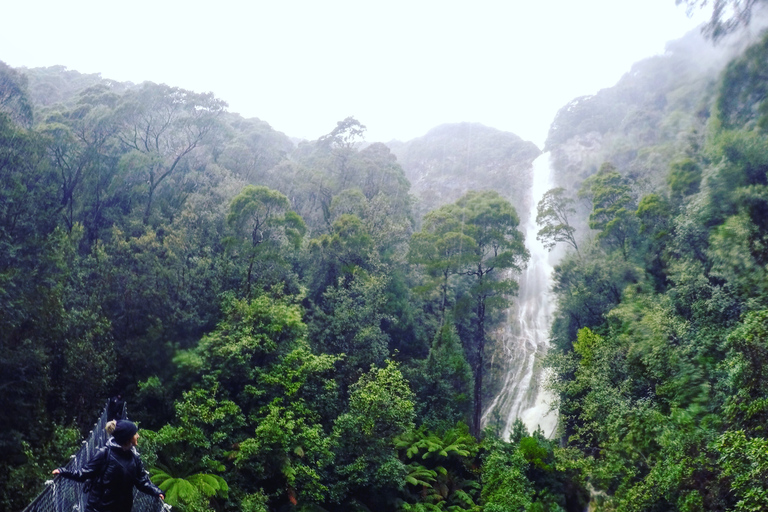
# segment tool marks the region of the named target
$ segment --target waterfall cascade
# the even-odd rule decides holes
[[[519,280],[519,292],[509,313],[509,319],[502,335],[506,372],[501,390],[484,412],[483,425],[493,421],[501,421],[503,425],[502,436],[508,438],[514,421],[519,417],[531,432],[539,426],[547,437],[554,437],[557,423],[557,413],[549,410],[552,397],[541,385],[544,378],[541,362],[549,347],[549,335],[553,305],[550,295],[552,266],[549,261],[549,253],[536,238],[537,231],[536,218],[537,204],[551,185],[549,153],[544,153],[533,162],[533,184],[531,194],[531,205],[525,230],[526,245],[530,253],[530,260]]]

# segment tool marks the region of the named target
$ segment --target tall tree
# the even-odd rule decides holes
[[[234,234],[233,245],[243,249],[248,263],[245,281],[245,297],[250,296],[254,267],[258,258],[269,251],[271,260],[280,256],[280,249],[290,246],[296,249],[300,246],[307,229],[303,221],[295,212],[289,210],[290,204],[287,197],[277,191],[261,186],[247,185],[231,202],[227,222]]]
[[[202,143],[216,125],[218,118],[227,106],[225,102],[216,98],[210,93],[203,94],[165,85],[147,82],[137,90],[126,93],[119,108],[123,116],[123,128],[119,138],[130,151],[126,165],[141,174],[147,186],[147,197],[143,220],[145,224],[149,222],[156,191],[178,168],[183,159]]]
[[[440,289],[440,308],[441,323],[448,305],[449,289],[449,278],[459,273],[472,257],[474,247],[476,243],[472,237],[464,233],[465,226],[461,220],[461,216],[454,205],[448,205],[427,214],[421,231],[411,236],[408,259],[412,264],[422,265],[427,274]]]
[[[482,399],[482,389],[485,363],[486,325],[487,314],[490,310],[503,307],[508,304],[508,297],[517,292],[517,281],[511,276],[521,271],[525,266],[530,256],[524,244],[524,234],[518,230],[519,220],[515,208],[495,191],[470,191],[456,202],[456,215],[466,227],[465,233],[476,242],[468,249],[470,258],[462,273],[474,279],[469,291],[474,300],[475,330],[472,342],[471,361],[474,372],[474,408],[471,428],[473,435],[479,436],[481,427]]]
[[[0,62],[0,113],[5,113],[14,122],[24,127],[28,128],[31,126],[33,117],[32,106],[27,93],[27,77],[1,61]]]
[[[636,208],[635,199],[627,179],[623,177],[612,164],[607,162],[602,164],[598,173],[586,179],[582,185],[579,195],[591,198],[593,209],[589,217],[589,228],[599,230],[598,238],[610,247],[620,250],[623,257],[627,259],[632,241],[637,228],[637,220],[634,214]]]

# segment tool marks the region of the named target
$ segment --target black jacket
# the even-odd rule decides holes
[[[133,450],[125,451],[110,438],[106,447],[99,449],[93,457],[79,470],[67,470],[60,467],[60,476],[80,482],[91,480],[91,489],[88,495],[86,512],[130,512],[133,504],[133,491],[134,487],[148,495],[159,496],[162,492],[158,487],[151,483],[139,457]]]

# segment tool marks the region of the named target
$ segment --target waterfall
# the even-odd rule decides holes
[[[509,319],[502,334],[504,365],[506,369],[501,390],[484,412],[483,424],[499,421],[503,425],[502,437],[508,439],[513,422],[520,417],[530,433],[540,426],[547,437],[552,437],[556,431],[557,414],[548,410],[553,397],[543,389],[542,382],[544,378],[541,360],[549,348],[549,335],[553,305],[550,295],[552,266],[549,261],[549,253],[535,237],[538,230],[536,223],[537,204],[551,185],[549,153],[544,153],[534,161],[530,208],[525,228],[526,246],[531,254],[528,266],[519,279],[519,292],[509,313]]]

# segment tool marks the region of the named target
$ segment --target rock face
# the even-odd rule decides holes
[[[720,72],[726,64],[746,43],[747,36],[733,36],[714,46],[703,38],[697,29],[682,38],[668,43],[665,53],[638,61],[614,86],[600,90],[596,94],[575,98],[560,109],[551,125],[545,148],[551,153],[555,185],[563,187],[575,196],[584,179],[597,172],[603,162],[611,162],[621,174],[634,182],[640,193],[648,193],[665,186],[665,179],[670,163],[681,154],[702,144]]]
[[[412,186],[411,191],[419,200],[416,212],[419,218],[439,206],[453,202],[470,190],[496,190],[511,202],[520,215],[528,211],[527,201],[532,179],[532,162],[541,154],[541,150],[531,142],[523,140],[515,134],[473,123],[446,124],[435,128],[424,136],[407,142],[391,142],[387,144],[396,156]]]

